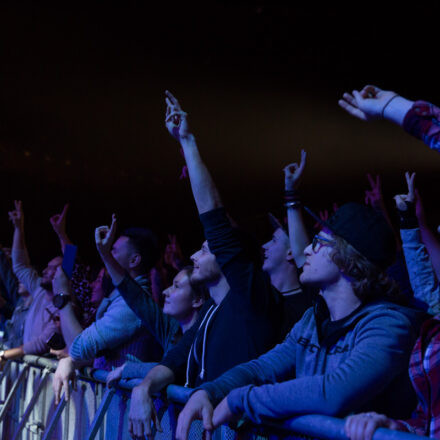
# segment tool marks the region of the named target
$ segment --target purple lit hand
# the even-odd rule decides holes
[[[214,411],[212,421],[213,419],[213,427],[214,429],[221,425],[233,422],[237,422],[241,417],[233,414],[229,407],[226,396],[217,406]]]
[[[50,222],[55,232],[58,236],[67,234],[66,233],[66,216],[69,205],[65,204],[64,208],[60,214],[56,214],[51,217],[50,218]]]
[[[362,120],[366,121],[383,118],[383,112],[384,108],[396,94],[395,92],[382,90],[374,85],[366,85],[361,91],[353,90],[352,94],[348,93],[343,93],[343,99],[339,100],[338,103],[342,108],[352,115]]]
[[[70,397],[69,381],[72,381],[72,388],[76,391],[75,370],[72,359],[70,357],[66,357],[59,360],[57,369],[54,374],[53,381],[53,388],[55,395],[55,406],[60,402],[61,396],[63,389],[65,393],[65,400],[68,401]]]
[[[392,419],[388,418],[384,415],[378,414],[374,412],[370,412],[368,413],[363,413],[347,417],[344,429],[347,436],[352,440],[371,440],[376,429],[382,427],[394,430],[400,430],[400,425]]]
[[[98,251],[101,255],[106,255],[110,253],[112,248],[116,232],[116,226],[117,222],[115,214],[112,214],[112,222],[110,227],[106,226],[101,226],[95,229],[95,240]]]
[[[9,212],[8,214],[11,221],[16,229],[23,229],[24,225],[24,216],[22,206],[22,202],[20,201],[14,200],[15,209]]]
[[[382,211],[386,210],[381,188],[381,179],[378,174],[374,180],[373,176],[369,173],[367,175],[371,188],[370,190],[365,190],[365,204],[370,206],[377,210]]]
[[[179,141],[190,136],[191,135],[188,124],[187,119],[187,113],[183,111],[178,101],[169,91],[165,91],[165,100],[167,105],[165,121],[166,126],[171,135],[177,140]]]
[[[401,211],[406,211],[407,207],[406,202],[415,203],[415,192],[414,183],[416,174],[414,171],[411,175],[409,172],[405,172],[405,176],[408,188],[408,193],[404,194],[396,195],[394,198],[397,208]]]
[[[205,390],[199,390],[192,395],[179,415],[176,431],[176,440],[187,440],[192,421],[198,419],[202,419],[204,428],[209,434],[213,428],[212,418],[213,414],[213,407]]]
[[[305,151],[301,149],[301,159],[300,163],[292,163],[288,165],[284,168],[285,178],[285,189],[286,191],[298,189],[299,184],[306,165],[306,159],[307,155]]]

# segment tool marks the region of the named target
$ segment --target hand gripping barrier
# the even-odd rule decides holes
[[[108,440],[130,439],[127,423],[130,393],[132,388],[138,384],[141,380],[120,381],[114,388],[108,389],[105,385],[107,371],[85,368],[77,377],[77,391],[72,391],[70,401],[66,402],[63,396],[59,404],[55,407],[52,386],[52,377],[58,362],[48,358],[26,355],[21,362],[9,361],[0,373],[0,439],[11,440],[54,440],[89,440],[93,439]],[[249,426],[237,432],[225,426],[218,428],[213,434],[213,440],[251,440],[285,438],[292,439],[307,438],[320,439],[347,440],[344,431],[344,420],[321,415],[303,415],[278,423],[270,423],[260,426]],[[169,385],[164,395],[155,398],[155,405],[164,431],[155,433],[156,440],[168,440],[174,438],[178,411],[187,400],[192,390],[176,385]],[[407,440],[424,438],[414,435],[381,428],[375,432],[373,440]],[[194,421],[189,434],[189,440],[202,439],[203,432],[201,422]]]

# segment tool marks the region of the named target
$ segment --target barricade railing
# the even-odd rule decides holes
[[[20,362],[8,361],[0,375],[0,434],[2,439],[49,440],[49,439],[70,440],[84,439],[117,440],[130,438],[127,427],[128,405],[131,389],[139,383],[140,379],[121,381],[113,388],[106,388],[105,383],[108,372],[86,368],[77,377],[78,391],[72,391],[70,402],[65,402],[64,395],[59,404],[55,407],[52,386],[52,376],[57,366],[57,361],[47,358],[27,355]],[[260,426],[248,425],[238,433],[226,426],[218,428],[213,436],[213,440],[219,440],[275,438],[279,437],[292,439],[301,438],[347,440],[344,431],[344,420],[322,415],[303,415],[278,423],[270,423]],[[159,396],[155,399],[155,405],[162,422],[163,432],[156,432],[157,440],[174,438],[178,410],[185,404],[192,390],[176,385],[169,385],[165,395]],[[420,439],[421,437],[406,433],[380,428],[374,434],[373,440],[401,440]],[[196,421],[192,426],[189,436],[191,440],[202,439],[202,424]]]

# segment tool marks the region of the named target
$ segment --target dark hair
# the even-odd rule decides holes
[[[382,298],[396,302],[401,302],[401,295],[397,283],[378,267],[372,263],[360,253],[344,239],[334,234],[333,238],[334,242],[333,251],[331,255],[332,260],[345,275],[351,278],[353,290],[355,294],[362,303],[375,300]]]
[[[207,300],[209,297],[209,292],[207,288],[205,287],[204,283],[193,283],[191,279],[191,276],[195,267],[189,265],[182,268],[181,271],[184,271],[187,275],[188,276],[191,288],[191,292],[192,298],[196,300],[200,299]]]
[[[135,252],[139,253],[141,257],[141,267],[147,272],[156,264],[159,259],[160,255],[158,240],[155,234],[149,229],[138,227],[133,227],[124,230],[121,235],[129,238],[129,241]]]

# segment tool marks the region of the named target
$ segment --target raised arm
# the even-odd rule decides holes
[[[429,255],[431,262],[433,268],[435,273],[438,280],[440,280],[440,243],[438,239],[438,235],[430,228],[427,222],[423,205],[421,197],[418,190],[416,189],[414,190],[415,196],[415,208],[416,214],[419,224],[422,240],[425,245]]]
[[[209,172],[202,160],[199,153],[194,135],[189,127],[187,119],[187,114],[182,110],[178,101],[169,91],[166,91],[166,102],[167,106],[165,122],[168,130],[173,137],[180,142],[183,150],[187,166],[194,198],[196,203],[199,214],[201,214],[222,206],[221,198]]]
[[[361,91],[353,90],[352,94],[345,92],[342,99],[338,101],[339,105],[350,114],[362,120],[367,121],[378,119],[387,119],[401,126],[403,125],[405,116],[412,106],[413,102],[402,97],[392,91],[385,91],[373,85],[367,85]]]
[[[64,255],[64,251],[66,244],[72,244],[72,243],[68,236],[66,232],[66,221],[67,211],[69,206],[67,203],[60,214],[56,214],[50,217],[50,222],[52,226],[60,241],[61,250]]]
[[[15,307],[19,299],[18,288],[18,281],[14,273],[13,274],[11,263],[4,250],[0,245],[0,278],[3,283],[5,290],[5,303],[1,308],[6,306],[8,310],[6,311],[12,315],[13,310]]]
[[[24,237],[24,216],[21,201],[14,201],[15,209],[9,212],[9,217],[14,227],[13,243],[12,248],[12,256],[13,270],[20,282],[22,282],[31,295],[39,287],[40,279],[37,272],[31,267]]]
[[[365,204],[370,206],[377,211],[383,215],[390,227],[393,231],[400,251],[400,236],[395,230],[390,218],[383,198],[382,191],[382,184],[380,175],[376,175],[375,177],[369,173],[367,173],[367,178],[371,187],[365,191]]]
[[[292,253],[297,267],[302,267],[305,261],[304,250],[309,243],[308,235],[304,223],[302,215],[301,204],[298,195],[299,184],[305,168],[306,162],[306,152],[301,149],[301,159],[300,163],[293,163],[288,165],[284,168],[285,178],[285,205],[287,209],[287,213],[290,245]]]
[[[65,306],[61,308],[59,314],[62,333],[67,346],[69,348],[76,336],[81,333],[83,329],[78,320],[75,314],[72,301],[69,301]],[[62,294],[71,297],[72,293],[71,285],[60,265],[57,269],[54,279],[52,280],[53,290],[53,294],[56,295]]]
[[[339,105],[349,113],[354,116],[362,120],[385,119],[395,123],[401,126],[411,135],[421,140],[432,149],[440,151],[440,108],[437,107],[425,101],[418,101],[414,102],[400,96],[396,92],[382,90],[375,86],[367,85],[360,91],[355,90],[351,93],[344,93],[343,99],[339,100]]]
[[[415,212],[414,204],[415,200],[415,190],[414,185],[415,173],[411,174],[407,172],[405,175],[408,188],[408,193],[395,196],[396,205],[399,213],[401,226],[400,233],[402,238],[404,254],[411,285],[415,298],[420,301],[428,305],[428,311],[432,314],[438,314],[440,311],[440,288],[437,280],[434,274],[432,265],[427,251],[423,243]]]
[[[112,213],[112,222],[110,226],[101,226],[95,229],[95,241],[98,252],[115,286],[121,283],[125,276],[125,271],[120,264],[116,261],[111,252],[115,237],[117,224],[116,215]]]

